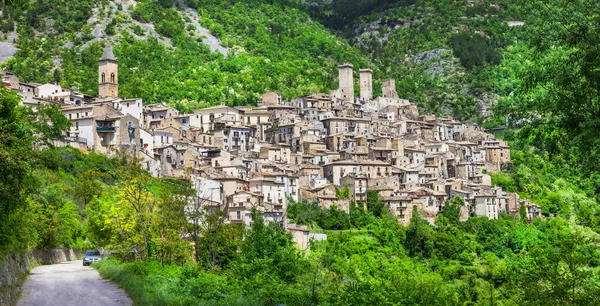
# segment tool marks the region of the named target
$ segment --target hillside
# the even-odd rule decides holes
[[[497,84],[503,81],[497,77],[504,71],[503,59],[510,55],[514,45],[529,44],[540,27],[539,15],[530,13],[537,5],[520,1],[448,1],[412,0],[381,3],[384,1],[371,1],[373,5],[364,10],[364,14],[355,14],[348,24],[340,23],[340,15],[311,12],[325,23],[339,28],[339,33],[355,46],[370,56],[378,67],[386,67],[388,72],[398,80],[398,90],[405,97],[434,112],[449,113],[462,118],[468,118],[474,115],[489,116],[493,105],[511,92]]]
[[[120,96],[143,98],[146,104],[164,101],[185,111],[225,102],[229,105],[253,105],[266,90],[280,91],[286,99],[337,88],[336,64],[343,62],[374,69],[374,79],[394,77],[399,95],[420,105],[419,114],[409,103],[375,112],[354,109],[357,105],[324,98],[303,110],[281,102],[277,95],[258,109],[217,107],[184,117],[161,105],[142,116],[141,106],[134,102],[138,117],[111,109],[130,109],[109,98],[103,105],[35,104],[35,110],[22,105],[18,93],[0,86],[0,271],[8,258],[55,247],[109,250],[109,258],[91,266],[124,289],[137,305],[600,305],[600,137],[600,6],[592,0],[521,1],[381,0],[163,0],[117,1],[31,0],[17,7],[2,7],[0,59],[16,55],[2,65],[28,82],[57,82],[96,95],[98,59],[106,42],[111,43],[119,60]],[[0,298],[15,287],[26,275],[0,274]],[[490,135],[479,126],[440,117],[418,116],[429,110],[465,121],[482,121],[501,135]],[[93,139],[90,153],[59,145],[62,139],[82,143]],[[154,178],[150,173],[152,159],[168,167]],[[315,118],[322,105],[327,116],[344,106],[339,117]],[[142,161],[126,154],[127,149],[154,157]],[[375,96],[381,92],[381,83],[375,83]],[[109,47],[105,62],[113,62]],[[389,129],[369,129],[375,124]]]
[[[333,76],[338,63],[347,61],[362,67],[370,66],[368,59],[342,39],[335,36],[301,10],[260,1],[251,5],[237,2],[233,5],[219,1],[197,1],[190,3],[191,8],[181,2],[161,1],[51,1],[30,1],[27,5],[4,9],[3,34],[10,42],[15,36],[11,27],[13,20],[18,35],[13,45],[19,49],[13,58],[4,63],[4,67],[20,76],[24,81],[47,82],[59,82],[65,86],[77,88],[86,93],[94,94],[96,89],[96,70],[102,42],[109,41],[115,45],[115,54],[120,61],[122,97],[142,97],[146,103],[183,101],[184,105],[196,108],[204,104],[217,104],[223,102],[233,105],[254,104],[264,91],[273,90],[280,92],[287,98],[331,90],[336,82]],[[207,27],[218,39],[204,36],[207,32],[200,24]],[[227,57],[221,53],[226,50],[230,53]],[[200,12],[196,11],[195,6],[202,6]],[[211,47],[220,51],[211,52]]]
[[[315,92],[326,92],[336,87],[336,65],[343,62],[374,69],[376,79],[392,77],[396,79],[399,93],[425,110],[467,119],[489,114],[490,106],[507,94],[495,85],[496,66],[516,39],[526,39],[525,34],[532,29],[528,20],[525,26],[508,26],[511,21],[522,19],[528,9],[514,1],[478,2],[458,1],[357,1],[354,6],[344,0],[327,2],[309,1],[299,3],[292,1],[140,0],[96,1],[33,0],[17,8],[4,8],[1,28],[4,38],[2,48],[6,54],[16,50],[15,57],[2,65],[26,81],[45,82],[59,82],[65,86],[77,88],[88,94],[95,94],[96,60],[105,41],[113,42],[122,69],[121,90],[124,97],[142,97],[147,104],[169,100],[184,110],[225,102],[232,105],[254,104],[264,91],[279,91],[288,99]],[[376,80],[374,92],[380,91],[380,85]]]

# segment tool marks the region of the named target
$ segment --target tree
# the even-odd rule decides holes
[[[539,38],[537,42],[533,62],[524,68],[523,84],[517,92],[515,104],[520,107],[511,115],[515,121],[528,122],[521,131],[522,137],[534,141],[535,145],[553,152],[565,151],[577,157],[577,162],[583,164],[582,171],[595,172],[598,168],[600,140],[598,133],[600,129],[600,68],[600,59],[597,55],[600,50],[600,25],[597,21],[597,17],[600,13],[600,8],[594,0],[575,1],[560,0],[551,2],[547,1],[537,2],[549,28],[544,33],[552,33]]]
[[[442,215],[447,219],[447,221],[456,226],[459,225],[460,221],[461,209],[464,205],[464,200],[459,197],[454,197],[446,202],[440,213]]]
[[[320,226],[325,229],[336,230],[342,230],[350,228],[350,218],[345,212],[340,210],[334,205],[327,210],[321,210],[318,220]]]
[[[152,256],[151,244],[152,240],[151,231],[151,226],[155,220],[157,208],[157,203],[155,194],[149,189],[154,180],[149,173],[145,172],[134,157],[124,163],[122,171],[123,180],[118,186],[117,192],[118,198],[116,209],[116,216],[122,232],[126,234],[127,239],[122,240],[122,242],[129,241],[129,247],[135,246],[142,247],[139,254],[142,260],[146,259]]]
[[[36,143],[50,144],[51,138],[55,135],[60,135],[68,126],[67,119],[62,115],[57,107],[47,106],[42,106],[35,112],[25,107],[19,105],[20,96],[0,85],[0,232],[0,249],[11,244],[23,245],[23,241],[19,241],[16,237],[20,236],[21,226],[26,223],[20,221],[25,214],[25,210],[30,202],[29,198],[34,192],[39,183],[39,178],[33,174],[37,160],[37,154],[34,148]]]
[[[225,204],[212,201],[212,197],[209,190],[205,188],[205,180],[201,178],[196,179],[192,182],[188,175],[186,194],[191,194],[188,198],[188,202],[185,209],[186,225],[186,231],[190,236],[194,242],[194,246],[196,263],[206,265],[213,271],[218,265],[231,260],[230,256],[232,252],[238,252],[235,246],[221,248],[228,243],[234,242],[237,240],[226,241],[226,237],[235,238],[230,236],[222,237],[224,229],[230,229],[225,224],[228,205],[227,201],[223,201]]]
[[[464,249],[464,243],[466,239],[462,231],[456,226],[457,224],[452,222],[446,215],[442,214],[436,218],[436,228],[434,238],[435,252],[438,257],[450,259],[456,259]]]
[[[406,239],[405,246],[408,251],[410,256],[421,256],[426,258],[431,256],[434,248],[433,235],[433,230],[426,220],[422,218],[417,207],[413,206],[411,221],[406,233]]]
[[[349,188],[350,187],[346,186],[343,188],[337,188],[336,186],[336,197],[339,199],[349,199]]]
[[[74,183],[74,194],[76,202],[81,212],[94,198],[99,197],[102,192],[103,186],[97,179],[106,175],[97,170],[89,170],[76,175],[76,179]]]
[[[240,251],[240,255],[236,264],[236,268],[241,272],[241,277],[253,279],[255,275],[266,273],[273,274],[285,282],[290,282],[300,275],[306,263],[300,257],[297,249],[293,244],[290,234],[285,232],[280,225],[274,222],[266,223],[261,214],[256,210],[252,211],[253,224],[245,239]]]
[[[163,264],[181,264],[186,262],[191,254],[189,243],[183,239],[187,222],[185,215],[185,211],[188,197],[181,192],[182,188],[185,188],[184,184],[179,183],[174,187],[175,192],[171,188],[163,187],[158,197],[158,210],[155,223],[153,227],[153,237],[156,237],[156,255],[158,260]]]
[[[2,161],[0,164],[0,192],[0,236],[1,234],[0,244],[9,243],[12,239],[11,235],[13,224],[8,223],[8,217],[17,210],[25,207],[26,203],[26,196],[27,192],[32,190],[35,179],[32,175],[32,169],[31,164],[33,160],[32,148],[34,140],[31,123],[27,120],[28,111],[25,108],[18,105],[20,100],[17,94],[1,86],[0,91],[0,157]]]
[[[523,260],[513,266],[512,274],[513,280],[511,287],[518,292],[523,304],[548,305],[595,305],[600,303],[600,290],[596,283],[600,280],[600,276],[596,268],[598,252],[595,244],[578,231],[555,237],[555,243],[539,244],[529,252]]]
[[[372,213],[375,217],[380,217],[384,213],[386,209],[385,207],[385,203],[377,191],[372,190],[368,190],[367,193],[367,210]]]
[[[350,221],[352,226],[356,228],[360,228],[369,224],[373,221],[374,217],[369,211],[365,211],[363,203],[361,202],[358,203],[354,201],[351,201],[350,206]]]
[[[525,221],[525,222],[529,221],[527,215],[527,207],[525,205],[521,205],[519,208],[519,212],[521,220]]]

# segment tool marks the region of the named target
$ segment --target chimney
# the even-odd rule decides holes
[[[343,64],[338,66],[339,78],[339,89],[342,100],[350,102],[354,102],[354,97],[353,74],[353,65],[348,63]]]
[[[373,92],[372,87],[372,70],[370,69],[360,69],[360,98],[364,100],[368,100],[372,99]]]

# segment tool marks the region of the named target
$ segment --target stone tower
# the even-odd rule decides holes
[[[399,97],[396,91],[395,80],[393,79],[384,79],[386,80],[382,80],[382,93],[384,98],[387,98],[398,99]]]
[[[354,96],[353,73],[353,65],[346,63],[338,66],[339,76],[339,89],[342,100],[350,102],[354,102]]]
[[[364,100],[371,100],[372,98],[373,93],[372,84],[372,70],[370,69],[360,69],[360,98]]]
[[[111,46],[108,42],[105,47],[101,58],[99,61],[99,68],[98,72],[99,80],[98,95],[100,98],[113,97],[118,97],[118,62],[115,58]]]

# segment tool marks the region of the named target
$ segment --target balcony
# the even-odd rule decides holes
[[[96,129],[97,132],[114,132],[116,131],[116,127],[114,126],[97,126]]]

